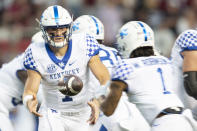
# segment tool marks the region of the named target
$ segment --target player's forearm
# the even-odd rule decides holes
[[[110,78],[110,75],[108,69],[104,66],[105,65],[101,63],[101,65],[97,68],[97,72],[95,74],[101,85],[105,85],[109,82]]]
[[[31,79],[27,79],[24,90],[23,97],[27,95],[35,95],[35,97],[37,93],[39,88],[39,85],[35,83],[33,84],[32,85]]]
[[[27,95],[31,95],[36,96],[37,92],[38,91],[31,89],[27,88],[24,90],[23,97]]]
[[[39,88],[41,78],[40,74],[34,71],[28,70],[27,73],[28,73],[28,77],[26,81],[24,90],[23,97],[27,95],[35,95],[35,97],[37,93]]]
[[[98,55],[93,57],[92,57],[89,63],[89,66],[91,70],[100,83],[101,85],[105,85],[110,79],[110,75],[108,71],[108,70],[100,60],[99,56]]]
[[[98,79],[101,85],[105,85],[109,82],[110,78],[110,76],[108,71],[106,67],[103,67],[101,70],[102,73],[99,75]]]
[[[23,96],[23,104],[27,107],[28,107],[29,111],[30,109],[28,106],[28,102],[31,100],[32,101],[33,100],[37,100],[37,98],[36,98],[39,86],[39,85],[38,81],[35,81],[35,79],[31,79],[31,77],[28,77],[26,82],[25,85]]]
[[[116,82],[112,82],[110,87],[111,89],[108,95],[103,101],[100,106],[100,108],[106,116],[109,116],[113,114],[117,106],[122,94],[123,89],[119,86],[118,86]]]

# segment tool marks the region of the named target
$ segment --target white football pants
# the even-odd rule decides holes
[[[62,112],[55,110],[47,108],[41,107],[39,111],[43,116],[44,117],[39,117],[39,131],[90,131],[92,127],[91,127],[87,121],[90,117],[91,111],[89,107],[82,110],[78,112]]]
[[[102,127],[103,126],[109,131],[150,131],[150,127],[146,120],[144,118],[139,111],[135,105],[129,102],[125,96],[122,96],[114,113],[112,116],[108,117],[104,115],[100,116],[98,121],[94,128],[94,131],[99,131]]]
[[[191,111],[189,109],[185,110],[182,114],[173,114],[165,115],[159,118],[155,119],[155,120],[152,125],[151,131],[197,131],[197,124],[195,120],[193,119]]]

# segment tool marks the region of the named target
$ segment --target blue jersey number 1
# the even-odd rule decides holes
[[[166,90],[165,84],[163,76],[163,73],[161,68],[159,68],[158,67],[157,72],[159,72],[161,78],[163,89],[163,94],[171,94],[171,92]]]

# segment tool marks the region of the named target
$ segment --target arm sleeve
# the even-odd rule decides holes
[[[87,44],[86,49],[87,50],[86,54],[90,59],[91,57],[96,55],[100,53],[99,52],[100,47],[97,41],[94,37],[87,34],[86,35],[86,39],[85,37],[86,42],[86,46]]]
[[[195,30],[188,30],[180,34],[177,40],[176,39],[176,44],[180,46],[182,50],[182,51],[189,50],[197,50],[197,31]]]
[[[184,72],[184,85],[185,89],[188,94],[189,95],[195,98],[196,100],[197,98],[197,71],[192,71],[188,72]]]
[[[132,66],[128,64],[125,60],[120,60],[115,66],[112,71],[112,81],[120,81],[124,83],[128,86],[130,84],[127,82],[129,81],[129,77],[133,71],[133,70]],[[129,90],[128,89],[128,88],[127,86],[127,90],[126,88],[125,91]]]
[[[33,55],[32,48],[30,47],[26,49],[23,62],[25,68],[31,70],[37,71],[38,73],[38,68],[37,64]]]

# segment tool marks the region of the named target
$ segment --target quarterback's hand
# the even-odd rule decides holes
[[[28,108],[30,112],[39,117],[41,117],[43,116],[36,111],[38,103],[37,98],[34,96],[32,100],[28,100],[27,103],[27,108]]]
[[[88,104],[91,108],[91,112],[92,110],[91,115],[88,121],[90,125],[91,124],[95,124],[97,121],[99,117],[100,110],[99,109],[99,102],[95,99],[93,100],[88,102]]]

